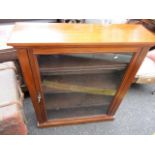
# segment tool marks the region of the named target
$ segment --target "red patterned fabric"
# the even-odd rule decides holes
[[[21,110],[20,111],[21,107],[20,106],[16,104],[11,104],[13,105],[10,105],[3,107],[0,108],[0,135],[23,135],[27,134],[27,129],[25,124],[23,120],[23,116]]]
[[[27,134],[27,128],[25,122],[24,115],[22,111],[23,107],[23,93],[22,93],[18,82],[16,76],[16,68],[14,63],[12,62],[6,62],[4,63],[0,63],[0,135],[21,135]]]

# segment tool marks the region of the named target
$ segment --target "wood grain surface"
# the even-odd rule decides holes
[[[85,44],[83,45],[89,44],[93,45],[92,44],[96,45],[103,44],[115,45],[122,44],[130,45],[131,44],[141,45],[145,44],[150,45],[154,45],[155,43],[155,34],[151,32],[141,25],[133,24],[114,24],[110,25],[92,24],[68,24],[46,23],[16,23],[16,24],[13,29],[12,35],[8,41],[7,45],[16,46],[45,46],[51,45],[49,46],[62,45],[72,45]]]

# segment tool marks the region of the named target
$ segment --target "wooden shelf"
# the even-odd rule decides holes
[[[94,92],[96,89],[103,90],[101,89],[116,91],[118,87],[121,82],[122,77],[123,73],[123,71],[112,71],[111,73],[101,74],[94,74],[76,75],[68,75],[50,76],[45,76],[43,77],[43,81],[42,85],[43,87],[44,93],[69,93],[76,92],[78,91],[73,91],[69,90],[70,86],[72,89],[72,86],[77,86],[85,88],[86,87],[94,89]],[[65,87],[69,89],[63,89],[62,88],[57,86],[58,87],[50,87],[50,86],[46,84],[45,86],[44,81],[44,80],[51,81],[51,85],[53,83],[64,84],[68,85]],[[100,95],[102,95],[101,93]]]
[[[68,94],[63,93],[59,94],[45,94],[46,108],[47,109],[49,110],[54,109],[56,110],[61,109],[75,108],[80,107],[86,107],[101,106],[105,106],[109,105],[113,98],[112,96],[106,96],[96,95],[92,95],[80,93],[72,93]]]
[[[61,118],[85,116],[94,115],[106,114],[107,110],[108,107],[111,102],[113,97],[106,96],[102,96],[83,94],[74,93],[70,94],[46,94],[45,96],[46,104],[46,108],[48,116],[50,119]]]
[[[78,119],[76,118],[80,118],[90,116],[98,116],[106,114],[108,106],[95,106],[97,107],[93,106],[95,107],[80,107],[67,109],[53,110],[47,110],[47,113],[48,119],[52,119],[53,120],[58,119],[73,118],[71,119],[75,118]]]
[[[42,56],[38,57],[39,61],[40,69],[42,75],[56,75],[75,74],[79,74],[100,73],[109,72],[109,70],[124,70],[127,66],[129,64],[124,62],[124,63],[116,61],[117,60],[111,60],[113,59],[109,57],[108,60],[103,59],[99,58],[93,58],[89,56],[89,53],[87,57],[81,56],[81,57],[69,55],[60,55],[50,56]]]

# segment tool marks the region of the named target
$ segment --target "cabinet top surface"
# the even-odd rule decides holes
[[[13,29],[10,37],[7,43],[7,45],[16,46],[43,46],[47,45],[51,46],[60,45],[83,45],[81,44],[87,45],[92,44],[96,45],[100,44],[107,45],[124,45],[122,44],[129,45],[155,45],[155,34],[151,32],[141,25],[133,24],[114,24],[110,25],[92,24],[71,24],[37,23],[16,23],[16,24]]]

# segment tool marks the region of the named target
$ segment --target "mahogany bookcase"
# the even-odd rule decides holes
[[[18,57],[25,81],[29,91],[37,118],[39,128],[40,127],[47,127],[51,126],[82,123],[99,121],[112,120],[123,98],[127,92],[149,48],[155,45],[155,35],[141,25],[130,25],[126,24],[116,25],[82,24],[61,24],[39,23],[17,23],[14,28],[7,44],[14,47],[17,51]]]

